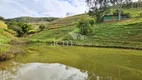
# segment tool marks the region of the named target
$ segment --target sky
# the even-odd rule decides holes
[[[0,16],[3,16],[5,18],[11,18],[23,16],[40,17],[66,17],[66,13],[68,12],[72,15],[81,14],[81,13],[85,13],[86,10],[87,12],[87,7],[85,1],[86,0],[0,0]]]

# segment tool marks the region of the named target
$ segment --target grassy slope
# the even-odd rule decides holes
[[[95,39],[94,43],[97,43],[95,44],[99,43],[98,45],[119,46],[124,46],[128,47],[126,46],[137,47],[141,47],[142,49],[142,18],[135,18],[127,20],[126,21],[111,23],[98,24],[93,28],[95,33],[94,39]]]
[[[0,45],[2,43],[6,43],[12,39],[14,39],[14,36],[4,30],[5,29],[7,29],[7,26],[4,22],[0,21]]]
[[[13,36],[13,35],[6,31],[7,27],[7,26],[4,22],[0,21],[0,56],[1,54],[2,53],[7,52],[10,47],[10,45],[6,44],[11,40],[16,38]]]
[[[130,19],[119,22],[112,22],[97,24],[95,24],[93,28],[94,32],[94,35],[87,38],[89,40],[83,41],[78,41],[78,43],[82,43],[87,42],[91,43],[96,46],[112,46],[123,47],[127,47],[142,48],[142,18],[135,18],[140,15],[139,14],[141,11],[141,9],[131,9],[127,10],[124,11],[128,12],[131,12],[132,16],[132,18]],[[72,32],[77,31],[76,27],[72,24],[81,18],[82,17],[89,17],[85,14],[81,15],[79,15],[65,18],[56,20],[50,23],[48,23],[48,29],[52,27],[65,27],[55,30],[45,30],[41,32],[38,34],[33,35],[29,37],[29,39],[36,40],[44,40],[42,41],[49,40],[63,40],[72,39],[72,38],[68,33],[68,32]],[[134,14],[133,12],[134,10]]]
[[[38,34],[33,35],[27,38],[29,39],[38,40],[36,39],[43,40],[57,40],[68,39],[72,39],[70,35],[67,33],[72,31],[76,28],[73,26],[75,22],[77,22],[80,18],[85,17],[87,18],[89,16],[85,14],[81,14],[83,15],[78,15],[65,18],[62,18],[49,23],[47,23],[47,28],[46,26],[47,29],[41,32]],[[58,29],[52,30],[48,30],[48,29],[57,28],[59,27],[63,27]]]
[[[47,29],[39,33],[40,34],[36,34],[34,35],[29,37],[29,39],[38,40],[36,39],[43,40],[56,40],[59,39],[57,40],[68,39],[72,39],[70,35],[69,36],[68,32],[73,30],[76,28],[74,27],[73,26],[74,22],[78,21],[81,17],[86,17],[87,19],[88,15],[84,14],[82,15],[78,15],[65,18],[62,18],[49,23],[47,23],[47,27],[46,27]],[[55,28],[56,27],[64,27],[59,29],[53,30],[49,30],[51,31],[47,30],[48,29]]]
[[[0,21],[0,28],[7,29],[7,25],[2,21]]]
[[[47,23],[47,27],[49,28],[56,27],[65,27],[72,26],[74,22],[77,22],[80,18],[85,17],[86,17],[87,19],[88,15],[84,14],[80,15],[72,16],[68,17],[59,19],[49,23]]]

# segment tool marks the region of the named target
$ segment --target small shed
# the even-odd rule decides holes
[[[103,19],[104,22],[114,21],[118,21],[119,20],[119,16],[117,15],[105,15]],[[121,18],[121,20],[123,20],[127,19],[127,16],[126,15],[122,15]]]

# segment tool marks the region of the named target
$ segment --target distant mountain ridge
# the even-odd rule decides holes
[[[13,21],[20,22],[24,22],[28,23],[33,22],[50,22],[58,19],[60,18],[52,17],[19,17],[15,18],[5,19],[5,22]]]

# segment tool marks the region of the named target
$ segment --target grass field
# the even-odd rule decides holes
[[[59,63],[74,67],[83,70],[88,71],[89,75],[89,77],[93,77],[92,74],[93,73],[104,78],[108,76],[112,76],[112,80],[116,80],[115,78],[117,78],[117,80],[141,80],[142,79],[141,74],[142,76],[142,66],[141,62],[142,58],[142,51],[136,50],[115,49],[111,48],[95,48],[77,47],[67,47],[53,46],[49,46],[41,44],[37,44],[35,45],[29,45],[24,48],[27,50],[28,50],[28,55],[22,56],[20,56],[14,59],[14,61],[16,60],[17,62],[24,63],[32,63],[36,62],[45,63]],[[88,79],[91,80],[95,80],[95,78],[91,78],[93,79]]]
[[[2,29],[0,29],[0,44],[4,43],[8,43],[9,41],[15,38],[12,34],[9,33]]]

